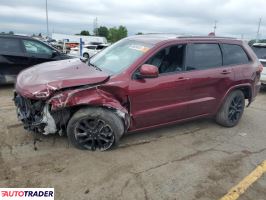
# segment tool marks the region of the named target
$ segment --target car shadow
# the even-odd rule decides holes
[[[215,124],[212,119],[200,119],[191,121],[179,123],[172,125],[168,125],[143,131],[133,132],[129,132],[123,135],[119,142],[119,146],[112,150],[130,147],[152,142],[165,138],[172,138],[178,136],[193,134],[198,131],[199,131],[208,127],[212,124],[216,125]],[[34,146],[34,150],[39,150],[38,146],[42,143],[50,144],[55,147],[74,148],[70,143],[67,137],[67,134],[65,133],[61,136],[58,134],[43,135],[41,134],[32,133]]]

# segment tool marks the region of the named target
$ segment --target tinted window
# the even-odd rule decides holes
[[[23,40],[23,43],[25,47],[27,53],[32,54],[45,54],[49,56],[52,56],[53,50],[45,45],[39,42],[30,40]]]
[[[259,59],[266,59],[266,47],[253,46],[252,48]]]
[[[249,59],[247,55],[241,46],[237,45],[226,44],[222,44],[223,56],[223,64],[226,65],[231,65],[244,64],[249,62]]]
[[[222,56],[220,48],[218,44],[193,44],[188,47],[187,63],[187,70],[198,70],[212,68],[220,66],[222,66]]]
[[[13,54],[16,53],[23,53],[22,49],[21,48],[20,41],[18,39],[4,38],[0,38],[0,52],[4,52]]]
[[[96,48],[96,46],[88,46],[85,48],[95,50]]]
[[[99,46],[101,45],[97,46],[97,50],[100,50],[105,48],[105,46]]]
[[[161,50],[152,57],[146,62],[146,64],[150,64],[158,67],[159,69],[159,73],[165,73],[178,71],[182,71],[183,69],[185,46],[186,45],[181,44],[179,45],[171,46],[163,49]]]

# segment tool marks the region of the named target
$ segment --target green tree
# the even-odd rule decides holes
[[[14,32],[13,31],[9,31],[8,35],[9,34],[10,35],[14,35]]]
[[[123,38],[127,37],[128,33],[127,28],[124,26],[119,26],[118,30],[119,40]]]
[[[252,46],[256,41],[257,40],[253,39],[248,42],[249,46]]]
[[[124,26],[119,26],[118,28],[114,27],[110,28],[109,31],[108,40],[112,43],[113,43],[125,37],[127,37],[127,32],[128,34],[126,27]]]
[[[115,43],[113,42],[117,41],[117,28],[115,27],[109,29],[108,41],[112,43]]]
[[[89,36],[90,35],[89,31],[83,30],[82,30],[79,35]]]
[[[255,42],[256,44],[256,39],[253,39],[248,42],[249,46],[252,46]],[[266,43],[266,39],[260,39],[262,40],[258,40],[258,43]]]
[[[135,34],[137,35],[143,35],[143,33],[142,32],[138,32],[138,33]]]
[[[100,26],[97,30],[98,35],[103,37],[108,38],[109,32],[108,28],[104,26]]]

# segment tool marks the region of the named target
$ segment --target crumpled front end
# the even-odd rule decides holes
[[[21,94],[17,92],[14,95],[14,101],[17,108],[17,113],[18,119],[22,121],[25,129],[31,131],[48,135],[46,134],[62,133],[65,131],[69,120],[72,115],[81,107],[87,106],[102,107],[109,109],[116,113],[124,122],[125,130],[128,130],[130,123],[130,119],[126,106],[127,99],[124,99],[122,103],[119,101],[110,93],[98,88],[98,86],[82,86],[82,87],[73,89],[69,89],[61,91],[57,91],[55,95],[45,99],[38,99],[30,98]]]
[[[70,115],[67,111],[63,110],[56,112],[52,112],[50,108],[50,105],[45,102],[47,101],[41,100],[37,100],[29,99],[20,95],[16,93],[14,95],[14,101],[17,109],[17,116],[19,120],[23,123],[25,129],[33,132],[45,134],[45,135],[50,134],[57,133],[59,129],[59,127],[64,123],[62,122],[66,122]]]

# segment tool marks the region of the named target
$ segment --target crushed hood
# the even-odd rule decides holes
[[[17,77],[16,86],[16,91],[22,95],[31,98],[42,98],[44,99],[48,97],[55,91],[60,89],[78,86],[91,84],[95,84],[100,83],[105,81],[109,78],[109,74],[102,71],[97,70],[93,67],[89,66],[78,59],[71,59],[67,60],[64,60],[49,62],[41,64],[35,66],[22,71]]]

